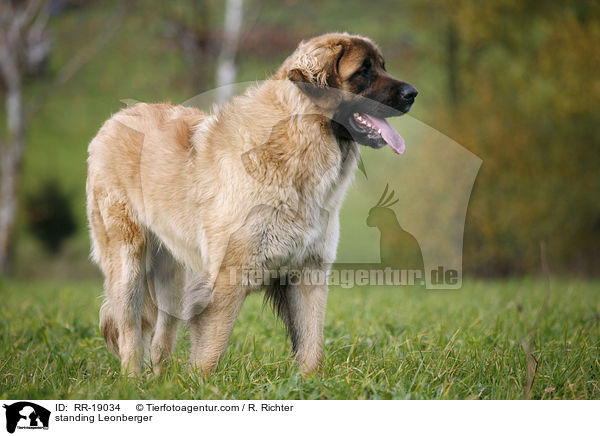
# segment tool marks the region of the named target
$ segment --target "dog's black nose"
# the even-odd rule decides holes
[[[402,86],[401,93],[402,98],[406,100],[410,101],[414,100],[418,93],[417,89],[411,85],[406,83]]]

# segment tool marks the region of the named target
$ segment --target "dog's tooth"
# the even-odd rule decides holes
[[[378,134],[382,135],[381,134],[381,129],[379,129],[377,130]]]

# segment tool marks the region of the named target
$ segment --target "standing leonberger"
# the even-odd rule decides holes
[[[241,270],[268,271],[279,268],[309,269],[327,273],[335,257],[339,231],[339,209],[359,158],[359,143],[378,149],[386,144],[399,154],[405,150],[402,138],[384,119],[408,112],[417,94],[416,88],[387,74],[380,49],[367,38],[346,34],[326,34],[302,43],[271,78],[208,115],[194,108],[164,104],[139,104],[123,110],[109,119],[89,145],[87,188],[87,212],[91,228],[92,256],[104,273],[106,299],[100,311],[100,327],[110,349],[120,356],[124,374],[141,374],[145,344],[155,371],[159,371],[175,345],[179,320],[187,319],[191,333],[191,364],[205,373],[211,372],[223,354],[245,297],[253,290],[263,288],[286,324],[301,372],[317,371],[322,361],[323,329],[328,289],[327,284],[278,279],[259,283],[244,280]]]

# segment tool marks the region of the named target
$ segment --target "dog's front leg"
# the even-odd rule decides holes
[[[213,289],[212,300],[204,310],[189,320],[192,346],[191,359],[191,366],[206,375],[212,371],[224,354],[229,339],[246,296],[245,290],[237,283],[231,283],[231,279],[228,274],[221,272],[218,276]]]
[[[303,374],[313,373],[320,370],[322,362],[323,342],[323,334],[328,288],[326,284],[316,285],[301,283],[296,285],[289,285],[287,292],[287,299],[289,307],[289,315],[288,326],[298,365]]]

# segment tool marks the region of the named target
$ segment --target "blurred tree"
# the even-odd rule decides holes
[[[600,50],[600,3],[580,0],[570,2],[501,0],[480,1],[474,0],[422,0],[411,3],[424,32],[429,32],[428,46],[421,49],[429,56],[435,40],[444,41],[437,65],[446,65],[449,101],[453,103],[436,114],[436,120],[445,120],[442,129],[481,157],[483,164],[472,197],[465,236],[466,268],[483,273],[501,274],[530,272],[539,266],[538,248],[540,239],[548,241],[548,256],[554,270],[582,270],[594,272],[600,258],[600,202],[597,195],[600,190]]]
[[[26,199],[25,206],[26,220],[31,231],[39,240],[44,246],[49,253],[55,253],[59,251],[64,241],[76,232],[76,223],[71,204],[68,197],[58,183],[54,179],[46,182]]]
[[[452,107],[456,107],[459,101],[458,78],[458,57],[457,59],[458,51],[458,34],[455,23],[450,19],[447,25],[447,48],[446,46],[447,54],[447,66],[448,88],[449,101]]]
[[[233,96],[233,88],[224,86],[235,83],[237,68],[235,62],[236,54],[242,27],[242,18],[243,0],[227,0],[225,14],[224,35],[220,55],[218,60],[216,76],[216,84],[219,89],[217,97],[219,103],[223,103]]]
[[[183,51],[184,58],[190,67],[190,76],[194,90],[203,89],[210,85],[214,70],[216,70],[214,86],[221,87],[235,82],[237,70],[235,62],[242,29],[243,17],[243,0],[228,0],[224,2],[218,2],[203,0],[179,0],[163,5],[165,16],[169,17],[167,21],[171,30],[171,36],[177,40]],[[220,102],[225,101],[232,96],[228,93],[229,88],[223,88],[218,96]],[[219,22],[224,11],[224,20],[222,28],[214,24]]]
[[[1,0],[0,5],[0,79],[2,83],[0,90],[5,98],[6,131],[0,136],[0,263],[0,274],[5,273],[11,263],[14,235],[18,205],[18,195],[22,163],[26,141],[26,134],[31,116],[40,106],[49,92],[68,81],[104,44],[115,32],[124,15],[124,2],[119,2],[117,7],[107,22],[103,30],[90,45],[82,48],[47,85],[35,99],[25,102],[25,77],[31,70],[45,61],[49,52],[49,40],[45,29],[48,16],[46,0]]]
[[[213,0],[176,0],[166,3],[162,3],[162,13],[166,18],[169,36],[175,40],[181,47],[184,58],[190,68],[190,78],[194,89],[202,89],[206,87],[213,70],[212,60],[218,56],[219,43],[220,37],[213,27],[217,14],[221,12],[222,8],[220,3]]]

